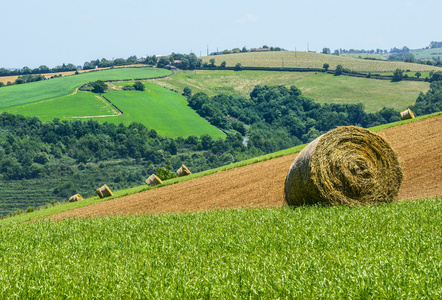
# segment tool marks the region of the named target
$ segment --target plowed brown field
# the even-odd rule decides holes
[[[99,203],[54,215],[53,218],[118,215],[195,211],[244,207],[275,207],[283,205],[283,191],[285,178],[290,166],[296,155],[287,156],[191,180],[177,184],[151,190]],[[423,197],[430,197],[442,194],[442,115],[435,117],[384,130],[378,133],[386,139],[397,153],[404,172],[404,179],[398,196],[402,200]]]

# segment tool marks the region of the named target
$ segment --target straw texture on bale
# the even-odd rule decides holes
[[[191,174],[190,170],[183,164],[176,172],[179,177],[186,176]]]
[[[290,168],[286,179],[284,191],[285,200],[288,205],[298,205],[320,203],[335,205],[344,204],[351,206],[362,204],[375,204],[393,201],[397,196],[403,175],[399,164],[397,155],[383,138],[365,129],[352,126],[343,126],[335,129],[317,138],[299,153]]]
[[[103,198],[108,197],[114,195],[106,184],[100,188],[96,190],[97,195],[101,198]]]
[[[411,119],[415,118],[414,114],[409,107],[408,109],[400,113],[401,115],[401,119],[404,120]]]
[[[69,198],[69,202],[74,202],[83,200],[83,197],[79,194],[75,194],[77,195],[74,195]]]
[[[154,174],[152,174],[152,175],[148,177],[148,178],[145,182],[146,184],[150,186],[154,186],[158,185],[163,184],[161,179],[157,176]]]

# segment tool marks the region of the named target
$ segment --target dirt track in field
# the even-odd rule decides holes
[[[191,180],[177,184],[94,204],[89,206],[54,215],[53,218],[77,217],[138,214],[195,211],[244,207],[275,207],[283,205],[283,195],[284,181],[288,171],[296,155],[287,156]],[[397,153],[404,172],[404,177],[399,194],[399,199],[402,200],[442,195],[442,115],[436,117],[384,130],[378,133],[386,139]]]

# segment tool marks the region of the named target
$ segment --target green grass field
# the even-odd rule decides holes
[[[414,104],[420,92],[424,92],[428,91],[429,83],[425,82],[408,81],[392,82],[384,80],[376,80],[344,76],[334,76],[330,74],[318,73],[316,75],[302,79],[296,85],[302,92],[306,96],[313,98],[316,102],[327,103],[337,103],[346,104],[363,103],[367,112],[374,112],[378,111],[384,107],[390,107],[399,110],[404,110],[409,106]]]
[[[357,58],[336,56],[318,53],[291,51],[274,51],[270,52],[258,52],[240,53],[202,57],[203,61],[209,63],[210,59],[215,59],[215,65],[219,66],[221,62],[226,61],[226,66],[233,67],[240,62],[242,66],[261,67],[283,67],[310,68],[323,68],[324,63],[328,63],[331,70],[334,70],[339,63],[345,68],[353,71],[366,72],[393,72],[398,68],[405,70],[416,71],[421,71],[442,70],[442,68],[432,66],[394,61],[382,61],[366,60]]]
[[[420,92],[427,92],[430,83],[424,82],[404,81],[392,83],[386,80],[378,80],[345,76],[334,76],[330,74],[307,72],[283,72],[261,71],[243,71],[239,72],[223,70],[225,71],[197,71],[180,71],[169,77],[149,80],[154,83],[180,92],[187,86],[191,88],[193,93],[202,92],[212,95],[220,93],[237,94],[247,97],[257,84],[266,85],[282,85],[289,86],[294,85],[300,89],[304,95],[313,98],[316,102],[327,103],[363,103],[368,112],[379,111],[384,106],[402,110],[414,103]]]
[[[147,68],[121,68],[106,70],[95,72],[90,72],[42,81],[19,85],[6,86],[0,89],[0,109],[2,109],[39,101],[46,100],[68,95],[74,93],[77,87],[85,83],[100,80],[120,80],[131,79],[150,78],[170,75],[171,71],[163,69]]]
[[[278,298],[303,299],[322,298],[326,299],[347,298],[361,299],[374,298],[399,298],[434,299],[442,297],[442,202],[438,200],[424,200],[389,204],[373,207],[310,207],[215,211],[195,213],[103,218],[0,224],[0,298],[136,298],[163,299]]]
[[[146,91],[142,92],[138,91],[109,91],[104,94],[108,99],[124,112],[123,116],[97,118],[97,121],[105,121],[117,124],[121,123],[128,125],[133,122],[138,122],[156,130],[162,136],[174,137],[194,135],[199,136],[206,133],[214,138],[225,137],[223,133],[198,115],[194,110],[187,106],[187,100],[182,96],[174,92],[150,83],[145,83]]]
[[[208,134],[214,138],[224,138],[225,134],[211,125],[188,106],[185,98],[178,94],[158,86],[148,83],[146,91],[142,92],[132,91],[109,91],[104,95],[123,111],[124,115],[120,115],[116,109],[101,97],[93,93],[77,91],[76,88],[81,84],[97,80],[123,80],[141,78],[149,78],[169,75],[170,71],[164,69],[142,68],[121,68],[81,74],[21,85],[16,85],[0,89],[0,112],[6,112],[38,117],[43,121],[50,121],[55,118],[71,120],[77,118],[93,118],[100,122],[108,122],[118,124],[122,123],[128,125],[133,122],[139,122],[157,131],[160,135],[171,137]],[[125,84],[133,84],[133,82],[126,82]]]
[[[85,92],[79,91],[74,94],[59,97],[51,99],[16,106],[4,109],[0,109],[0,112],[6,112],[28,116],[35,116],[44,121],[51,121],[56,117],[62,119],[77,117],[82,117],[100,115],[118,115],[119,113],[113,106],[98,95],[90,92]]]

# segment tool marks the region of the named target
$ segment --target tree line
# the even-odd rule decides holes
[[[241,134],[250,136],[249,145],[255,147],[265,153],[270,153],[282,149],[309,142],[325,132],[338,126],[353,125],[364,127],[370,127],[400,120],[400,113],[391,108],[384,108],[376,113],[366,113],[362,104],[320,104],[315,102],[310,98],[304,97],[299,89],[294,86],[288,88],[284,86],[263,86],[257,85],[251,93],[249,98],[233,95],[220,94],[210,97],[203,93],[196,93],[188,98],[189,104],[198,114],[205,118],[212,124],[226,131],[233,130]]]

